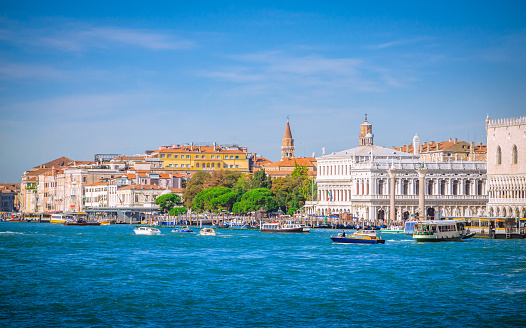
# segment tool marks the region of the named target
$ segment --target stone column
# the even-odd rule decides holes
[[[388,171],[390,178],[390,203],[389,220],[394,221],[396,221],[395,212],[395,179],[396,173],[397,171],[393,168],[392,168],[388,170]]]
[[[418,171],[419,179],[419,211],[420,217],[424,217],[424,220],[426,215],[425,210],[425,176],[428,171],[428,170],[422,168],[417,170]]]

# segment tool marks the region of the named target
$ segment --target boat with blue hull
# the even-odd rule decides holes
[[[336,244],[384,244],[385,240],[379,238],[374,231],[368,230],[370,231],[361,230],[348,235],[344,232],[340,233],[336,236],[330,236],[331,240]]]
[[[194,231],[189,227],[185,227],[187,228],[179,228],[172,230],[172,232],[183,233],[191,233]]]

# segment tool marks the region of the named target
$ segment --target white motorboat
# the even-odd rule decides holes
[[[134,230],[135,234],[140,235],[161,235],[161,231],[159,229],[150,227],[136,227]]]
[[[215,236],[216,234],[215,230],[214,230],[211,228],[202,228],[199,233],[200,235],[207,236]]]
[[[390,227],[380,229],[380,232],[383,233],[403,233],[405,232],[404,227],[400,226],[396,226],[392,225],[393,226],[388,226]]]

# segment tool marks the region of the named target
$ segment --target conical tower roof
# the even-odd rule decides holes
[[[291,139],[292,137],[291,131],[289,123],[289,121],[287,121],[286,130],[285,129],[284,139]]]

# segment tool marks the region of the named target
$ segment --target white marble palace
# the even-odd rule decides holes
[[[360,219],[373,220],[399,221],[408,219],[412,216],[421,217],[421,211],[428,217],[475,216],[483,216],[488,198],[486,188],[486,162],[459,161],[443,162],[419,162],[419,140],[417,136],[413,139],[413,154],[398,151],[373,145],[372,125],[367,121],[367,116],[360,128],[359,147],[317,157],[318,165],[318,175],[316,180],[318,188],[317,201],[306,203],[305,210],[307,214],[325,215],[346,213]],[[420,193],[420,181],[424,181],[423,185],[424,191]],[[394,213],[390,214],[391,205],[394,201]],[[391,200],[390,194],[395,194]],[[394,187],[394,193],[390,191]]]
[[[526,117],[500,119],[490,120],[488,116],[486,120],[487,137],[488,187],[489,201],[487,205],[488,216],[495,217],[518,218],[526,218]]]

